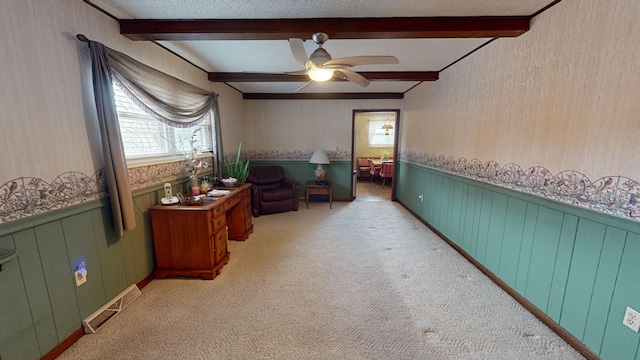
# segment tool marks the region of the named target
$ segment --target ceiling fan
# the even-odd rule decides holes
[[[290,48],[295,59],[300,65],[304,66],[306,70],[286,73],[292,75],[307,75],[312,80],[295,91],[299,91],[312,84],[314,81],[319,82],[330,80],[333,76],[350,81],[363,87],[367,87],[370,81],[356,72],[347,69],[354,66],[386,64],[398,64],[399,62],[397,58],[393,56],[357,56],[332,59],[329,53],[323,48],[323,44],[330,38],[326,33],[319,32],[312,35],[312,40],[319,46],[307,59],[307,54],[302,39],[298,38],[293,38],[289,39]]]

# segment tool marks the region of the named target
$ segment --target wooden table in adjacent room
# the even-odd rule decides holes
[[[332,186],[330,181],[327,182],[327,185],[319,184],[315,181],[308,181],[306,184],[306,198],[307,208],[309,208],[309,201],[310,195],[328,195],[330,206],[332,209]]]

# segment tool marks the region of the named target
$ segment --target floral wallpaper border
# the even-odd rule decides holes
[[[90,176],[77,172],[67,172],[60,175],[49,183],[41,179],[33,177],[23,177],[11,180],[0,186],[0,224],[34,215],[40,214],[108,196],[104,168]]]
[[[87,202],[108,196],[108,192],[104,170],[101,169],[91,176],[78,172],[68,172],[58,176],[50,183],[42,179],[33,177],[23,177],[11,180],[4,184],[0,185],[0,224]],[[132,168],[128,170],[131,187],[134,190],[161,183],[174,181],[181,178],[186,178],[187,160],[176,162]],[[205,161],[204,171],[212,170],[212,161]]]
[[[640,183],[636,180],[621,176],[609,176],[593,181],[579,171],[567,170],[554,175],[547,168],[536,166],[525,170],[515,163],[502,166],[493,161],[483,163],[476,159],[471,160],[407,151],[400,153],[400,159],[409,163],[507,188],[564,203],[635,221],[640,221]],[[79,172],[67,172],[60,175],[50,182],[34,177],[22,177],[11,180],[0,186],[0,224],[97,199],[108,196],[104,168],[89,176]],[[133,190],[186,177],[186,160],[171,163],[146,166],[129,169],[130,182]],[[279,151],[264,150],[243,152],[242,156],[252,160],[309,161],[314,150]],[[351,152],[344,151],[327,151],[329,159],[339,161],[351,161]],[[205,170],[211,170],[213,165],[210,160],[206,165]],[[237,155],[229,152],[228,157],[233,158]]]
[[[512,163],[501,166],[493,160],[485,163],[475,159],[471,160],[407,151],[403,151],[400,155],[400,159],[409,163],[476,180],[560,202],[593,210],[618,217],[636,221],[640,221],[640,182],[623,176],[608,176],[592,181],[582,173],[571,170],[566,170],[554,175],[548,169],[538,166],[524,169],[517,165]]]
[[[291,151],[269,150],[249,150],[251,151],[242,152],[242,156],[247,157],[251,160],[273,160],[280,161],[284,160],[293,161],[308,161],[312,156],[315,150],[295,150]],[[331,160],[340,161],[351,161],[351,152],[346,150],[335,151],[331,150],[326,150],[328,158]],[[228,153],[225,158],[230,157],[232,158],[236,156],[236,153]]]
[[[130,183],[132,190],[134,190],[161,183],[170,182],[183,178],[186,179],[188,175],[188,161],[186,160],[162,164],[152,165],[133,168],[128,169]],[[207,158],[203,163],[203,168],[199,171],[204,172],[209,171],[213,169],[213,162],[211,158]]]

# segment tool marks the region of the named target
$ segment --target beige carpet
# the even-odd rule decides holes
[[[230,261],[215,280],[181,279],[153,280],[143,291],[143,295],[93,335],[85,335],[58,359],[537,359],[578,359],[582,357],[398,204],[387,201],[365,201],[359,197],[355,202],[336,202],[330,210],[327,203],[313,202],[308,210],[302,201],[299,211],[254,218],[255,231],[246,242],[229,241]]]

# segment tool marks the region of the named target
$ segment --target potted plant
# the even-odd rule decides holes
[[[196,195],[200,193],[200,186],[198,180],[198,175],[201,170],[207,166],[207,163],[200,158],[200,154],[196,145],[197,141],[197,135],[201,128],[196,128],[198,129],[194,129],[188,142],[189,146],[189,150],[184,154],[186,161],[186,168],[188,176],[189,176],[191,189],[193,194]]]
[[[384,160],[389,160],[390,156],[391,156],[391,152],[387,150],[382,150],[381,153],[381,160],[386,161]]]
[[[223,171],[225,176],[221,181],[226,185],[231,186],[236,185],[240,185],[244,184],[248,176],[249,170],[249,159],[243,160],[241,157],[241,151],[242,143],[240,142],[235,160],[235,161],[226,157],[223,167]],[[234,178],[236,181],[232,182]]]
[[[215,176],[211,175],[203,175],[198,178],[200,185],[201,190],[206,192],[207,191],[208,191],[213,187],[217,180]]]

